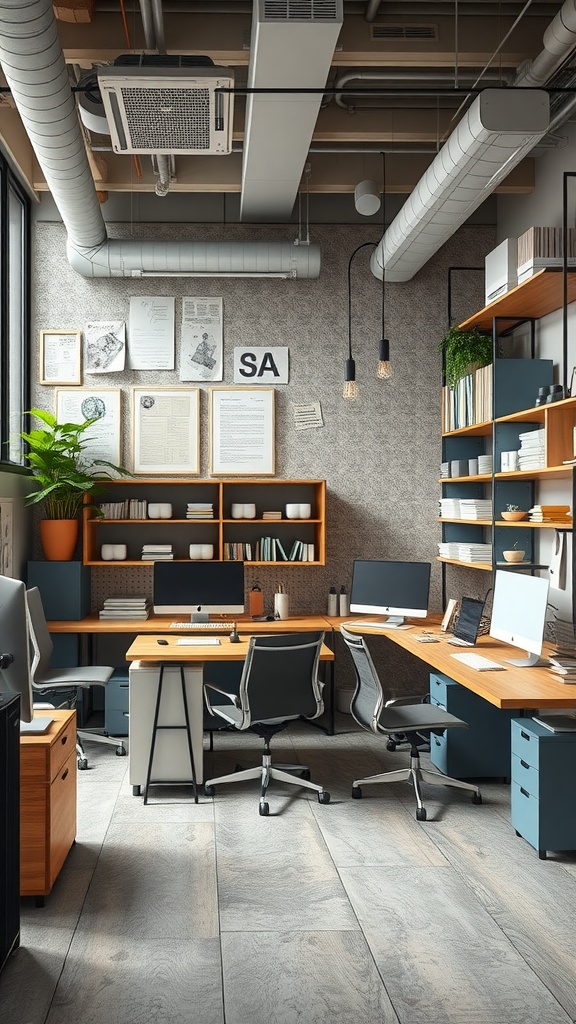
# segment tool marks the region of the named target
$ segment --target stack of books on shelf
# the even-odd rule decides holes
[[[103,607],[99,612],[99,618],[111,620],[118,619],[138,620],[147,619],[149,615],[151,604],[151,599],[145,596],[125,597],[120,597],[105,598]]]
[[[439,501],[439,514],[440,518],[448,518],[452,519],[457,518],[461,518],[461,500],[457,498],[441,498]]]
[[[129,501],[119,501],[115,502],[104,502],[98,505],[105,519],[124,519],[129,518]]]
[[[128,518],[133,519],[147,519],[147,501],[145,500],[133,498],[128,501]]]
[[[273,510],[274,511],[264,511],[262,514],[262,520],[277,521],[282,519],[282,512]]]
[[[491,563],[492,557],[492,549],[490,544],[468,544],[461,542],[438,542],[439,556],[445,558],[471,563]]]
[[[187,503],[186,519],[213,519],[214,514],[213,509],[213,503],[202,502],[194,503]]]
[[[488,421],[492,416],[492,363],[474,371],[462,377],[454,389],[445,386],[442,390],[442,429],[443,433]]]
[[[531,227],[518,238],[518,284],[542,269],[548,267],[563,267],[563,229],[558,227]],[[576,251],[576,231],[572,227],[568,231],[568,266],[576,265],[575,255]]]
[[[148,561],[163,560],[172,560],[174,556],[173,555],[172,544],[144,544],[142,548],[142,560]]]
[[[264,561],[268,562],[287,561],[294,561],[311,562],[315,560],[315,544],[301,541],[294,541],[288,553],[280,540],[274,537],[262,537],[253,544],[228,542],[224,544],[224,560]]]
[[[525,470],[536,469],[545,467],[546,458],[545,453],[545,428],[524,432],[519,435],[520,443],[520,448],[518,452],[519,470]]]
[[[529,511],[529,521],[534,522],[564,522],[571,526],[572,518],[569,505],[535,505]]]
[[[461,518],[479,520],[491,519],[492,513],[492,503],[490,499],[460,499],[460,512]]]

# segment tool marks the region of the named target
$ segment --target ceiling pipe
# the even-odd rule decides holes
[[[381,280],[385,267],[387,280],[401,282],[410,280],[494,189],[549,130],[549,100],[546,96],[548,124],[542,131],[538,127],[542,123],[535,106],[533,124],[528,123],[531,104],[540,104],[543,113],[543,93],[523,90],[522,86],[542,86],[565,61],[576,47],[576,0],[567,0],[544,33],[542,52],[516,77],[515,88],[497,93],[503,105],[511,97],[518,97],[526,130],[522,140],[518,120],[489,119],[494,124],[503,120],[498,132],[490,131],[489,124],[484,125],[481,111],[483,100],[492,90],[488,90],[476,98],[381,239],[371,259],[371,271]]]
[[[381,5],[381,0],[368,0],[368,2],[364,17],[365,21],[369,23],[374,21],[377,15]]]
[[[156,46],[159,54],[166,54],[164,27],[162,5],[162,0],[150,0],[152,13]]]
[[[319,246],[292,243],[176,242],[142,242],[109,240],[89,166],[82,133],[61,47],[51,0],[0,0],[0,62],[12,93],[12,97],[67,232],[67,254],[72,267],[86,277],[134,277],[169,274],[177,276],[251,274],[257,276],[318,277],[320,268]]]
[[[354,89],[345,89],[349,82],[368,81],[390,81],[396,84],[403,82],[428,82],[454,83],[454,72],[431,69],[427,71],[414,71],[407,69],[392,69],[384,71],[371,70],[367,71],[349,71],[340,76],[334,83],[334,91],[339,90],[350,95],[359,95]],[[487,77],[487,81],[493,80],[494,85],[511,82],[511,75],[495,71]],[[469,79],[475,80],[477,76],[476,72],[466,70],[458,74],[460,88]],[[335,103],[348,111],[357,104],[346,103],[338,92],[335,92]],[[446,93],[446,97],[450,98],[451,93]],[[433,87],[430,83],[431,96]],[[382,93],[375,93],[376,97]],[[453,99],[457,100],[457,93]],[[433,93],[436,98],[438,93]]]
[[[139,0],[140,10],[146,49],[151,50],[156,49],[156,40],[150,0]]]

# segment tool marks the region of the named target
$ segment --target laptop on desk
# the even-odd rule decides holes
[[[456,646],[471,647],[475,645],[484,608],[484,601],[465,597],[461,599],[460,612],[454,627],[453,637],[448,642]]]

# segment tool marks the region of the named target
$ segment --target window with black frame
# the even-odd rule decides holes
[[[30,200],[10,169],[5,159],[0,155],[0,370],[1,377],[0,400],[0,419],[1,463],[23,465],[23,446],[19,434],[22,429],[22,414],[29,406],[28,355],[29,345],[30,297],[29,289],[30,275],[30,244]]]

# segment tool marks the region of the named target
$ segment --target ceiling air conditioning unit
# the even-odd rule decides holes
[[[228,68],[218,67],[207,57],[159,55],[137,56],[125,55],[118,58],[113,65],[97,68],[98,84],[110,130],[114,152],[122,154],[173,154],[222,155],[230,153],[232,144],[233,93],[217,91],[234,88],[234,75]]]

